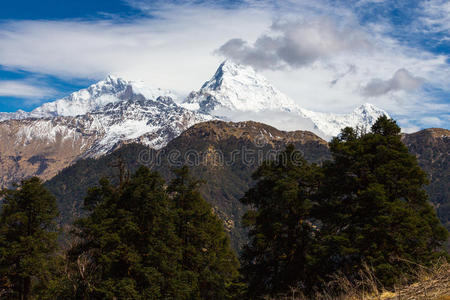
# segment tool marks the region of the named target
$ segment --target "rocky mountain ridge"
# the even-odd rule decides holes
[[[16,119],[0,122],[0,138],[2,142],[0,148],[0,186],[7,186],[12,183],[26,177],[38,175],[44,179],[49,179],[55,175],[61,170],[81,158],[103,156],[124,144],[133,143],[139,143],[158,150],[163,147],[171,140],[193,125],[212,118],[185,109],[177,105],[171,98],[161,96],[154,100],[145,99],[142,95],[132,94],[127,100],[112,102],[84,115],[47,118],[36,118]]]

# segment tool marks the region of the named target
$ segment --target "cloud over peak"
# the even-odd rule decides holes
[[[218,49],[215,53],[226,57],[240,63],[253,66],[257,69],[280,69],[288,66],[293,68],[297,68],[309,65],[318,60],[326,59],[344,52],[350,52],[370,49],[372,46],[367,36],[363,31],[347,26],[338,26],[331,18],[322,17],[304,21],[275,22],[271,27],[271,35],[265,34],[259,36],[255,42],[251,44],[240,38],[230,39]]]
[[[376,79],[371,80],[363,89],[363,94],[370,97],[379,96],[386,94],[393,91],[403,90],[408,91],[412,91],[418,89],[424,83],[424,79],[420,77],[415,76],[405,69],[401,68],[402,69],[397,70],[391,79],[386,80]]]

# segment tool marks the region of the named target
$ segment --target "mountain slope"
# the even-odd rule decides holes
[[[212,119],[209,115],[204,115],[187,110],[179,106],[170,97],[159,97],[155,100],[147,99],[143,96],[139,94],[130,94],[128,98],[129,100],[111,103],[98,110],[88,115],[93,116],[105,133],[103,137],[86,153],[90,156],[98,156],[103,155],[121,143],[138,142],[155,149],[159,149],[163,147],[171,140],[176,137],[189,127],[197,123]]]
[[[450,141],[450,130],[437,128],[430,128],[415,133],[403,135],[403,140],[409,149],[409,151],[417,156],[420,165],[429,175],[430,184],[426,188],[432,202],[436,208],[441,221],[450,231]]]
[[[379,115],[387,113],[369,104],[363,105],[350,114],[341,115],[312,112],[299,107],[288,97],[275,88],[262,76],[256,73],[252,68],[225,61],[219,67],[212,79],[206,82],[198,92],[192,92],[180,106],[173,101],[174,97],[171,92],[145,86],[142,82],[133,82],[110,76],[104,80],[72,94],[65,98],[44,104],[30,112],[18,111],[14,113],[0,113],[0,121],[6,121],[11,119],[73,117],[92,115],[95,120],[95,126],[102,131],[104,141],[96,143],[96,148],[89,150],[90,155],[101,155],[108,152],[115,144],[125,141],[141,141],[145,144],[157,148],[163,147],[167,142],[189,126],[215,118],[235,121],[258,120],[286,130],[309,130],[326,139],[338,134],[341,128],[348,126],[359,126],[369,128]]]
[[[4,187],[33,175],[37,175],[44,179],[49,179],[58,173],[58,171],[66,167],[88,150],[94,145],[97,140],[103,136],[103,131],[94,129],[95,124],[92,118],[86,117],[80,117],[76,119],[64,117],[59,117],[52,119],[36,119],[12,120],[0,123],[0,164],[0,187]]]
[[[79,92],[73,94],[67,98],[46,104],[28,114],[41,118],[23,118],[6,120],[0,123],[0,137],[2,141],[0,148],[0,186],[7,186],[16,181],[31,176],[38,175],[47,180],[78,159],[84,157],[97,157],[110,152],[124,143],[138,142],[156,149],[164,147],[167,143],[189,127],[197,123],[210,120],[210,116],[197,113],[178,106],[170,97],[162,96],[155,98],[157,94],[151,90],[137,89],[135,85],[119,79],[113,80],[110,76],[108,79]],[[64,116],[45,117],[50,115],[68,115]]]
[[[3,150],[0,154],[1,186],[5,186],[17,180],[34,175],[40,175],[46,180],[81,157],[98,157],[106,154],[123,144],[137,142],[158,150],[191,126],[200,122],[216,119],[238,121],[257,120],[285,130],[308,130],[326,139],[338,134],[341,128],[348,126],[359,126],[369,128],[379,115],[386,113],[369,104],[363,105],[350,114],[344,115],[317,113],[300,108],[290,99],[274,87],[262,76],[258,74],[251,68],[225,61],[219,67],[212,79],[206,82],[198,92],[192,92],[180,106],[174,102],[172,92],[148,87],[140,82],[133,82],[110,76],[99,82],[57,101],[46,103],[30,112],[0,113],[0,133],[4,142]],[[32,157],[40,157],[45,163],[39,165],[27,162]],[[58,144],[61,139],[66,144]],[[59,139],[54,139],[57,132]],[[37,145],[46,144],[45,148]],[[28,136],[21,133],[28,132]]]

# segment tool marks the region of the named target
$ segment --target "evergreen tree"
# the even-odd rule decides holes
[[[179,267],[178,262],[181,258],[180,242],[175,233],[174,222],[174,212],[169,198],[165,190],[163,179],[157,173],[142,167],[128,180],[121,175],[122,181],[117,187],[113,186],[105,179],[101,180],[100,186],[90,189],[85,200],[85,207],[90,213],[88,217],[79,220],[76,224],[80,241],[70,252],[74,262],[82,258],[86,261],[85,268],[89,276],[88,282],[83,285],[81,290],[74,291],[74,298],[141,299],[186,299],[192,289],[188,282],[188,276]]]
[[[340,271],[351,279],[356,277],[359,270],[366,264],[374,269],[375,274],[382,284],[388,287],[392,285],[402,272],[413,264],[428,264],[437,256],[441,255],[442,246],[447,237],[447,231],[440,224],[423,188],[427,181],[427,176],[418,166],[416,157],[410,154],[401,140],[400,129],[394,121],[384,116],[378,119],[369,133],[360,133],[350,128],[344,129],[339,137],[333,139],[329,145],[334,160],[324,165],[324,181],[321,188],[318,215],[323,225],[320,230],[322,263],[316,266],[326,276]]]
[[[2,204],[0,215],[0,298],[29,299],[32,295],[32,289],[35,284],[45,284],[49,274],[48,270],[57,246],[57,228],[55,219],[58,215],[56,201],[52,194],[44,188],[40,179],[34,177],[23,181],[14,189],[6,189],[1,192]]]
[[[168,189],[174,202],[177,214],[176,223],[176,231],[181,241],[182,254],[181,263],[181,268],[189,273],[191,279],[190,284],[193,288],[190,299],[227,299],[233,296],[234,290],[238,276],[238,261],[230,247],[229,239],[224,230],[223,223],[213,212],[211,207],[201,196],[198,190],[200,182],[190,177],[186,166],[174,171],[176,177],[171,183]]]
[[[320,181],[320,171],[317,166],[308,164],[295,149],[293,145],[289,145],[277,160],[265,162],[253,175],[253,179],[257,181],[256,185],[247,192],[241,201],[252,208],[243,217],[244,224],[249,228],[250,243],[244,247],[242,255],[243,272],[249,285],[249,293],[252,299],[269,294],[284,293],[291,287],[303,288],[311,285],[311,266],[313,262],[312,253],[315,242],[315,227],[312,222],[310,213],[314,197]]]

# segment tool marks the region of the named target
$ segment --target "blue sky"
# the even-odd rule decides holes
[[[45,102],[60,98],[112,74],[135,80],[142,80],[153,86],[171,89],[182,97],[197,88],[212,75],[220,62],[227,58],[255,67],[276,86],[305,108],[328,112],[347,112],[361,103],[370,102],[386,110],[399,121],[406,132],[428,127],[450,127],[450,4],[443,0],[411,1],[363,0],[271,1],[267,0],[217,1],[153,1],[149,0],[69,1],[54,0],[32,1],[17,1],[4,2],[0,11],[0,111],[30,110]]]
[[[31,20],[46,20],[50,21],[67,20],[89,20],[109,19],[113,17],[118,16],[124,20],[135,17],[142,17],[141,11],[130,6],[127,2],[120,0],[104,0],[100,1],[80,0],[75,1],[45,0],[36,1],[30,0],[18,0],[16,1],[5,1],[2,5],[0,12],[0,19],[2,23],[17,22]],[[0,60],[0,80],[5,81],[10,81],[25,82],[39,86],[44,86],[46,93],[43,94],[38,92],[36,96],[14,95],[16,94],[0,96],[0,111],[8,112],[15,111],[19,109],[30,110],[38,106],[43,102],[66,96],[72,92],[80,89],[92,84],[96,80],[79,78],[60,78],[51,74],[25,71],[19,67],[12,67],[3,65]]]
[[[121,0],[100,0],[94,1],[82,0],[76,1],[46,0],[34,1],[28,0],[19,0],[15,1],[5,1],[2,4],[2,9],[0,12],[0,18],[4,20],[10,19],[15,20],[37,20],[41,19],[52,20],[56,20],[72,18],[91,18],[96,19],[103,16],[104,17],[108,14],[114,14],[124,16],[132,16],[140,13],[140,11],[133,8],[125,2]]]

